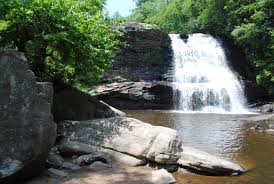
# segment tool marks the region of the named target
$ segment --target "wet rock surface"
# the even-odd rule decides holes
[[[0,183],[11,182],[14,180],[24,179],[37,174],[42,170],[46,159],[51,147],[54,144],[56,136],[56,125],[51,114],[51,107],[53,91],[51,83],[37,83],[34,74],[29,70],[26,59],[22,53],[12,50],[8,50],[0,52],[0,133]]]

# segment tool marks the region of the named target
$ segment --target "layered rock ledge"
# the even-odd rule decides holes
[[[97,98],[107,103],[116,108],[121,109],[133,110],[140,109],[172,109],[174,104],[173,91],[173,86],[172,82],[162,81],[155,81],[151,82],[123,82],[107,84],[104,84],[97,86],[90,90],[90,94],[95,94]]]

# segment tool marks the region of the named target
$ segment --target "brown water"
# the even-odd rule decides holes
[[[220,114],[186,114],[169,111],[126,111],[129,116],[136,118],[153,125],[166,126],[177,130],[182,138],[184,145],[191,146],[215,155],[235,162],[247,169],[246,173],[240,176],[227,177],[205,176],[195,174],[181,173],[174,173],[175,178],[179,184],[274,184],[274,136],[267,134],[259,134],[249,130],[250,127],[254,126],[254,123],[239,121],[239,119],[249,116],[256,116],[254,115],[242,115]]]

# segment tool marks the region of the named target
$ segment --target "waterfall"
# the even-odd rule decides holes
[[[240,82],[228,66],[226,57],[220,43],[213,37],[209,35],[197,33],[197,34],[190,35],[185,39],[180,38],[180,35],[176,34],[169,34],[172,42],[174,69],[174,93],[175,109],[185,112],[202,112],[225,113],[245,113],[249,112],[244,108],[245,98],[243,88]]]

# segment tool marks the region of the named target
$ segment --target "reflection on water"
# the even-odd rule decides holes
[[[183,141],[184,145],[194,147],[207,152],[233,161],[248,169],[247,173],[241,176],[235,177],[222,177],[202,176],[194,174],[190,174],[174,173],[175,178],[179,184],[260,184],[274,184],[274,136],[263,134],[256,134],[248,129],[255,124],[238,121],[238,119],[248,116],[256,116],[254,115],[243,115],[221,114],[185,114],[168,111],[126,111],[128,115],[154,125],[170,127],[178,131]]]

